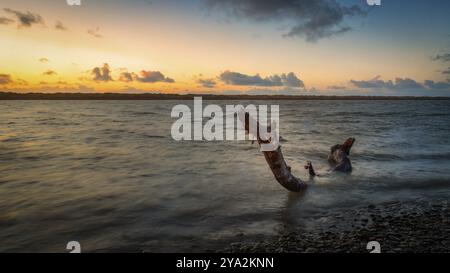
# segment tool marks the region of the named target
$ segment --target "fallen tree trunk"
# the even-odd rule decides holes
[[[285,188],[290,191],[295,192],[299,192],[305,189],[307,187],[307,183],[294,176],[291,172],[291,167],[288,166],[283,156],[280,144],[276,149],[272,151],[262,151],[268,164],[277,181]],[[262,140],[260,133],[260,125],[258,121],[256,121],[256,126],[257,130],[256,137],[259,145],[270,143],[271,140]],[[246,133],[250,133],[250,114],[245,112],[245,122],[244,124]],[[267,131],[271,131],[270,126]]]

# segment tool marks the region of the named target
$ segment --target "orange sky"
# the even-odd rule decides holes
[[[378,29],[370,36],[370,25],[374,22],[370,15],[359,20],[347,22],[355,28],[352,32],[311,42],[304,39],[283,37],[283,24],[257,24],[245,21],[229,22],[206,11],[197,3],[179,7],[172,3],[153,1],[151,5],[142,1],[111,1],[85,0],[81,7],[68,7],[63,0],[25,1],[2,1],[0,18],[7,18],[15,22],[0,23],[0,73],[5,81],[0,75],[0,90],[6,91],[75,92],[146,92],[150,91],[182,93],[187,92],[201,92],[216,93],[225,91],[240,92],[263,90],[297,93],[312,91],[331,92],[329,87],[335,86],[353,90],[358,88],[351,84],[351,80],[369,81],[380,75],[383,81],[408,78],[421,83],[427,80],[446,82],[446,74],[440,73],[446,66],[430,59],[444,50],[449,41],[441,40],[408,42],[408,36],[396,36],[390,32],[381,37]],[[284,84],[234,84],[230,81],[226,82],[221,76],[226,71],[236,72],[249,77],[259,74],[261,79],[275,75],[292,73],[305,85],[291,86]],[[107,63],[110,70],[107,78],[100,79],[92,72],[96,67],[101,68]],[[42,19],[27,25],[20,22],[20,15],[27,16],[27,12]],[[120,80],[123,72],[131,73],[131,81]],[[58,20],[67,28],[63,30],[54,28]],[[144,78],[142,71],[147,71],[152,77]],[[204,82],[212,83],[207,87]]]

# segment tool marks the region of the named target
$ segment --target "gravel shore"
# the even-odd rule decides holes
[[[297,230],[283,231],[275,236],[265,240],[251,243],[247,242],[243,243],[239,242],[231,243],[229,247],[219,252],[245,253],[368,253],[367,242],[376,241],[380,243],[382,253],[450,253],[450,207],[447,200],[430,202],[406,204],[398,202],[376,205],[371,205],[356,209],[349,210],[344,213],[338,213],[327,216],[336,219],[336,224],[317,230]]]

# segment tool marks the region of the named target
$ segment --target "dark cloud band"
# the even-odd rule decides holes
[[[425,80],[423,84],[418,82],[415,80],[408,78],[396,78],[394,82],[390,80],[388,81],[384,81],[380,79],[380,75],[374,78],[374,79],[366,81],[361,81],[351,80],[350,82],[355,86],[361,89],[372,89],[376,90],[376,89],[399,90],[424,90],[422,91],[431,90],[446,90],[450,91],[450,81],[444,82],[435,82],[431,80]]]
[[[33,13],[29,12],[23,12],[7,8],[5,8],[4,11],[11,14],[15,15],[18,20],[19,24],[19,26],[26,27],[30,27],[34,24],[44,24],[44,21],[42,17],[38,14]]]
[[[146,83],[152,83],[161,82],[172,83],[176,82],[174,80],[170,78],[165,76],[165,75],[158,71],[148,71],[142,70],[140,74],[142,76],[138,76],[137,79],[138,81]]]
[[[167,77],[162,73],[159,71],[150,71],[142,70],[138,76],[136,73],[125,72],[121,72],[119,80],[125,82],[130,82],[135,81],[145,83],[154,83],[158,82],[173,83],[175,82],[175,80],[171,78]]]
[[[291,29],[283,36],[290,37],[295,37],[300,36],[305,37],[307,41],[316,41],[323,38],[347,32],[352,29],[348,26],[344,25],[345,18],[349,17],[367,14],[358,5],[346,6],[341,4],[334,0],[269,0],[265,1],[257,0],[207,0],[207,5],[211,8],[216,8],[221,10],[225,10],[226,14],[235,18],[241,18],[250,20],[256,22],[281,21],[291,24]]]
[[[277,87],[286,86],[286,87],[303,88],[305,84],[292,72],[285,74],[278,75],[276,74],[268,77],[262,78],[259,74],[253,75],[253,76],[231,71],[224,71],[219,77],[223,82],[230,85],[247,86]]]

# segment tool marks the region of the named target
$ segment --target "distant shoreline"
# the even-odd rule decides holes
[[[398,96],[324,96],[302,95],[297,96],[277,95],[224,95],[202,94],[186,94],[182,95],[178,94],[165,94],[147,93],[137,94],[115,93],[26,93],[0,92],[0,100],[193,100],[194,97],[201,97],[205,100],[369,100],[382,100],[380,101],[394,100],[403,101],[412,100],[416,101],[421,100],[450,100],[450,97],[432,97]]]

